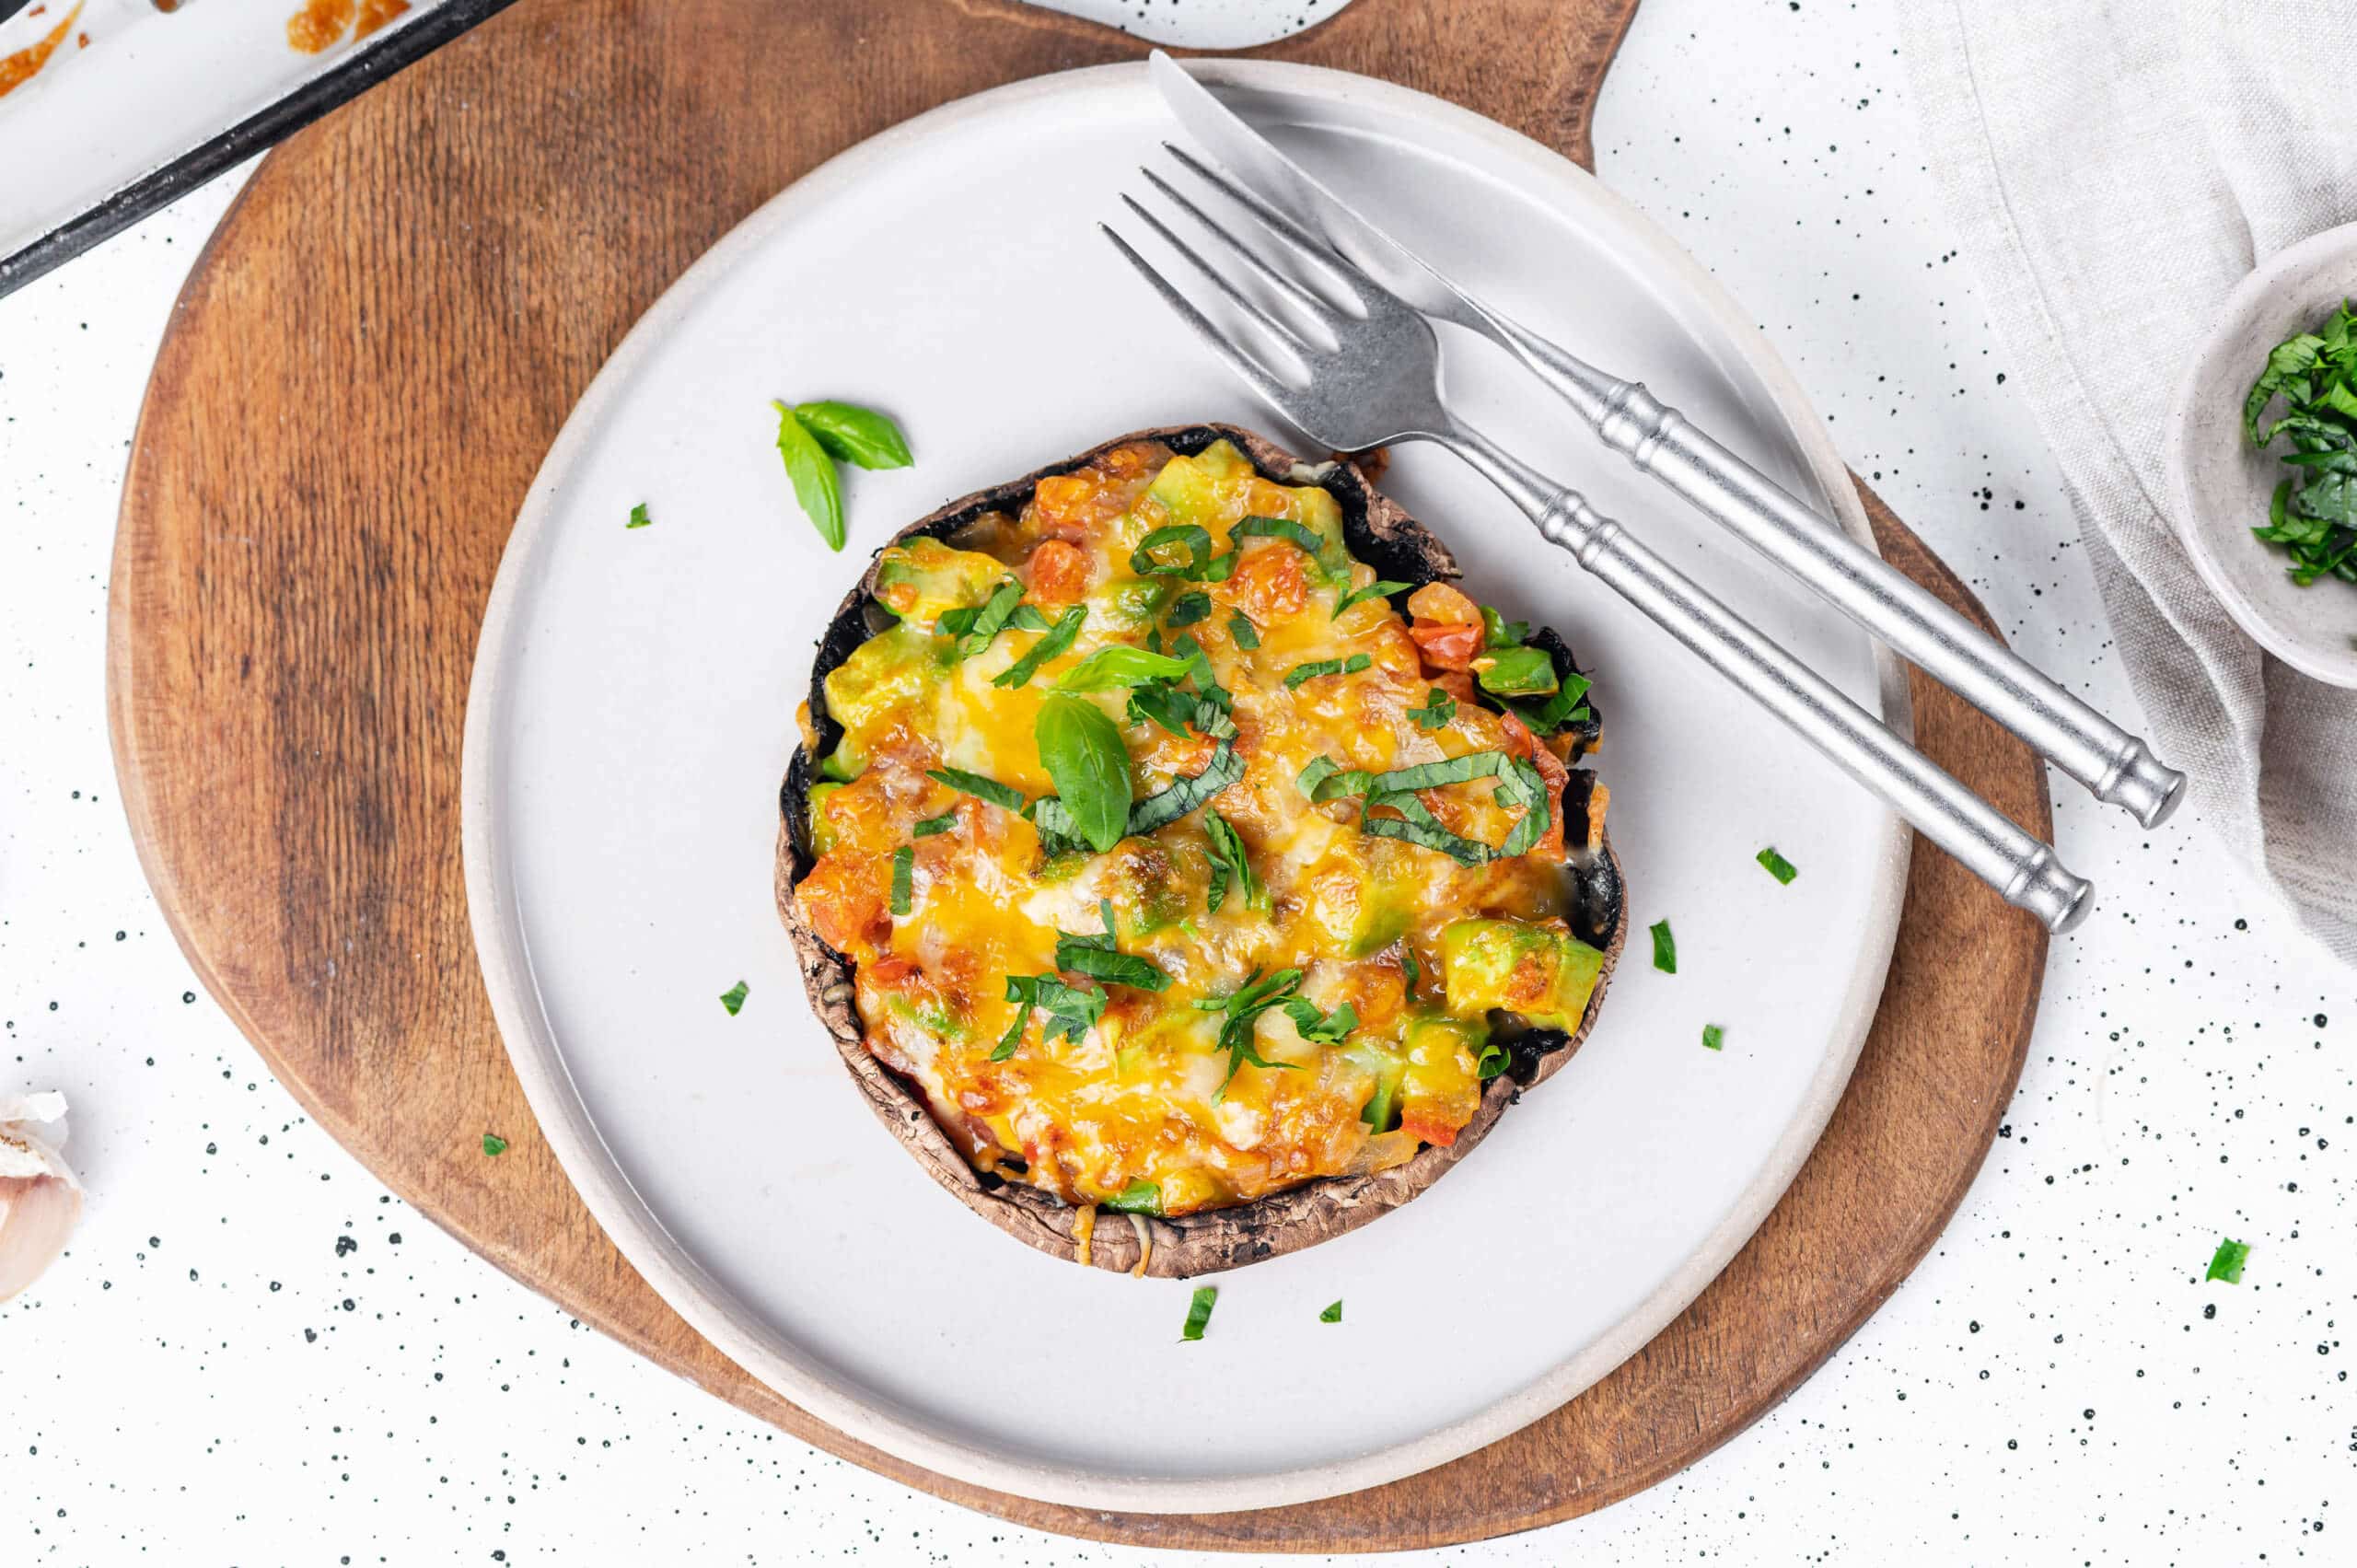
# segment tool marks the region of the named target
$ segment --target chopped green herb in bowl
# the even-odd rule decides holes
[[[2251,529],[2256,538],[2288,554],[2287,573],[2302,587],[2328,575],[2357,585],[2357,307],[2346,299],[2318,331],[2296,333],[2276,345],[2246,399],[2243,416],[2247,436],[2262,450],[2284,443],[2276,454],[2289,470],[2273,491],[2267,524]],[[2271,421],[2265,416],[2280,397],[2284,411]]]

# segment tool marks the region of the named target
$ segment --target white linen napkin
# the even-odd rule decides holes
[[[2198,579],[2169,520],[2163,454],[2167,403],[2227,294],[2260,259],[2357,215],[2357,0],[1900,0],[1904,55],[1929,161],[1999,333],[2064,475],[2123,659],[2158,754],[2191,775],[2193,808],[2225,835],[2234,853],[2340,960],[2357,963],[2357,693],[2315,682],[2269,656],[2235,626]]]

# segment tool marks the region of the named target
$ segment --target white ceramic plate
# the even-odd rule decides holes
[[[1667,1322],[1737,1250],[1797,1169],[1842,1089],[1884,982],[1908,843],[1893,818],[1596,585],[1445,455],[1402,451],[1387,487],[1454,545],[1479,596],[1559,626],[1596,673],[1614,836],[1631,887],[1630,953],[1585,1048],[1429,1194],[1355,1234],[1227,1276],[1206,1339],[1179,1342],[1190,1290],[1062,1265],[1004,1237],[935,1187],[875,1121],[809,1012],[771,900],[776,800],[819,630],[878,542],[938,503],[1142,425],[1223,418],[1285,434],[1160,309],[1093,228],[1171,126],[1137,65],[1027,82],[943,108],[842,156],[772,201],[689,270],[620,346],[557,439],[519,518],[489,606],[467,718],[464,842],[475,935],[503,1035],[545,1132],[596,1215],[662,1296],[756,1376],[855,1438],[947,1475],[1041,1499],[1132,1510],[1223,1510],[1290,1503],[1378,1483],[1457,1457],[1530,1422],[1603,1376]],[[1215,79],[1253,88],[1238,105],[1346,192],[1534,326],[1647,381],[1867,538],[1861,511],[1826,435],[1747,318],[1661,235],[1573,165],[1474,115],[1396,87],[1299,66],[1235,64]],[[1453,384],[1506,441],[1570,476],[1865,703],[1905,723],[1904,686],[1862,638],[1671,506],[1484,350],[1451,345]],[[848,479],[853,550],[830,555],[792,505],[767,400],[841,397],[888,409],[911,434],[914,469]],[[1644,926],[1674,921],[1681,972],[1653,970]],[[1772,842],[1801,867],[1782,888],[1752,858]],[[751,997],[735,1018],[715,999],[741,977]]]

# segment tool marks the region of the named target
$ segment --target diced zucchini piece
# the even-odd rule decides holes
[[[933,631],[942,613],[951,609],[982,604],[997,584],[1012,575],[1006,565],[989,554],[958,550],[930,537],[919,537],[903,545],[889,546],[883,551],[876,579],[875,597],[901,619],[927,632]]]
[[[1482,1086],[1477,1065],[1489,1034],[1484,1021],[1423,1016],[1410,1021],[1403,1041],[1406,1061],[1399,1086],[1402,1122],[1430,1143],[1447,1144],[1477,1111]]]
[[[1162,1213],[1163,1199],[1160,1186],[1154,1181],[1138,1180],[1131,1182],[1119,1195],[1100,1201],[1099,1207],[1127,1213],[1158,1215]]]
[[[819,783],[810,787],[807,797],[810,840],[813,850],[820,855],[830,853],[834,846],[837,835],[824,807],[828,798],[840,791],[843,785],[840,783]]]
[[[1375,1134],[1390,1131],[1398,1121],[1399,1091],[1407,1065],[1397,1054],[1372,1044],[1354,1041],[1346,1049],[1353,1062],[1366,1070],[1375,1078],[1375,1087],[1362,1109],[1361,1118]]]
[[[1105,622],[1117,628],[1132,628],[1152,623],[1174,592],[1174,579],[1165,576],[1145,577],[1123,576],[1110,578],[1089,595],[1092,621],[1101,614]]]
[[[1387,947],[1406,932],[1418,897],[1411,861],[1389,840],[1356,839],[1347,853],[1330,857],[1306,880],[1305,912],[1353,958],[1363,958]]]
[[[1569,1029],[1577,1026],[1600,971],[1604,954],[1572,936],[1563,923],[1534,923],[1504,919],[1474,919],[1454,922],[1441,932],[1445,992],[1451,1013],[1474,1016],[1495,1008],[1515,1014],[1535,1027]]]
[[[1488,650],[1474,662],[1478,680],[1482,689],[1500,695],[1514,697],[1552,694],[1561,684],[1551,658],[1545,649],[1527,645]]]
[[[908,621],[866,641],[824,679],[827,714],[844,728],[846,739],[834,756],[849,751],[853,777],[865,766],[864,749],[858,743],[890,710],[917,699],[944,667],[937,639]]]
[[[1255,472],[1250,462],[1231,442],[1222,439],[1193,457],[1174,457],[1151,484],[1147,494],[1161,505],[1172,524],[1193,524],[1216,533],[1219,526],[1231,520],[1228,505]]]

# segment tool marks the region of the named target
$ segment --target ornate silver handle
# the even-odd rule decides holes
[[[2092,886],[2062,866],[2052,849],[2004,817],[1818,675],[1571,490],[1550,481],[1474,431],[1461,427],[1435,436],[1470,462],[1530,516],[1541,533],[1769,710],[2014,904],[2060,934],[2079,924],[2092,907]]]
[[[2157,760],[2144,743],[2052,680],[1634,382],[1610,377],[1513,322],[1490,314],[1493,332],[1592,425],[1604,442],[1742,540],[2090,789],[2097,799],[2123,807],[2148,828],[2165,820],[2180,801],[2187,779]]]

